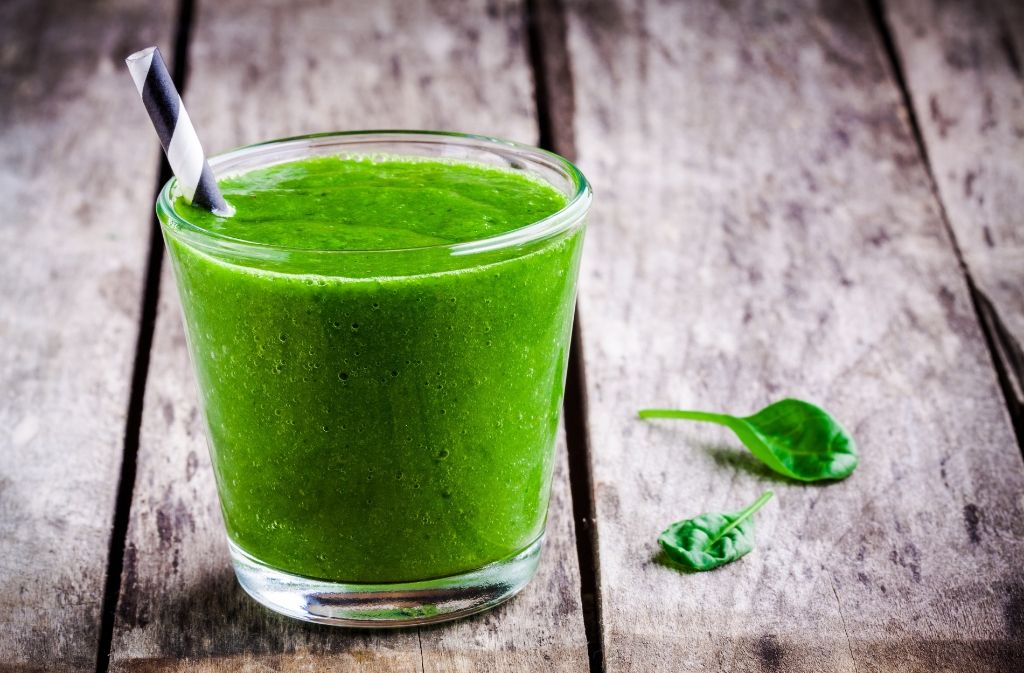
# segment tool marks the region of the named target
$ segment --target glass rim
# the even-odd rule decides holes
[[[447,250],[453,255],[466,255],[503,249],[544,239],[568,230],[586,215],[592,200],[592,188],[585,176],[571,161],[554,152],[519,142],[484,135],[445,131],[421,130],[355,130],[315,133],[269,140],[238,147],[208,158],[209,163],[216,176],[217,168],[240,160],[250,155],[273,149],[309,145],[319,140],[363,138],[367,142],[420,142],[433,137],[438,143],[462,141],[457,143],[471,147],[515,150],[554,167],[568,178],[575,188],[563,207],[548,216],[504,233],[468,241],[399,248],[358,249],[348,248],[302,248],[263,243],[220,234],[201,227],[180,214],[174,207],[172,195],[179,183],[174,175],[161,188],[156,201],[156,212],[163,228],[165,220],[175,223],[171,233],[183,232],[226,245],[236,253],[249,250],[260,256],[275,252],[300,255],[323,255],[407,253]]]

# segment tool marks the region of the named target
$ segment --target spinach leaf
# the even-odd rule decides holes
[[[739,559],[751,551],[754,546],[754,523],[752,517],[774,494],[767,490],[752,505],[737,513],[728,514],[718,513],[706,513],[694,518],[673,523],[659,536],[658,541],[668,557],[691,570],[700,571],[710,570]]]
[[[838,480],[849,476],[858,465],[858,456],[854,440],[837,421],[821,408],[797,399],[783,399],[748,417],[737,417],[724,414],[666,409],[647,409],[639,412],[640,418],[671,418],[713,422],[730,428],[756,457],[777,473],[801,481]]]

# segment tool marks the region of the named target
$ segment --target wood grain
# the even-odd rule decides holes
[[[140,309],[159,149],[122,60],[140,44],[166,44],[174,3],[116,0],[89,8],[76,3],[16,0],[0,6],[0,361],[0,670],[91,671],[95,669],[111,526],[117,490]]]
[[[1003,361],[1016,414],[1024,422],[1024,218],[1024,78],[1021,61],[1024,50],[1024,10],[1019,2],[1009,1],[947,3],[931,0],[887,3],[887,15],[944,208],[965,262],[979,291],[985,296],[994,315],[993,331],[1004,337],[995,350]]]
[[[839,1],[691,3],[622,0],[618,2],[568,2],[569,45],[575,89],[575,133],[580,166],[593,180],[596,194],[580,297],[590,443],[594,472],[604,649],[607,671],[1019,671],[1024,657],[1024,469],[962,275],[878,36],[863,5]],[[696,424],[638,421],[634,412],[644,406],[674,406],[748,413],[787,395],[818,401],[845,423],[859,442],[863,462],[851,479],[825,487],[792,484],[766,473],[725,430]],[[686,574],[664,561],[654,540],[669,522],[705,511],[737,511],[768,487],[778,496],[757,515],[758,549],[741,561],[710,573]]]
[[[544,554],[538,576],[520,596],[495,611],[457,623],[391,632],[363,632],[308,625],[278,617],[244,596],[231,571],[172,279],[164,274],[142,432],[137,479],[112,656],[112,670],[285,671],[327,670],[434,671],[583,671],[586,666],[586,645],[579,600],[579,582],[563,448],[556,481]],[[197,128],[208,146],[218,148],[304,132],[371,127],[446,128],[489,133],[534,143],[537,134],[520,4],[513,2],[473,2],[458,7],[432,2],[339,3],[297,2],[287,4],[236,0],[200,3],[190,54],[191,74],[185,99]]]

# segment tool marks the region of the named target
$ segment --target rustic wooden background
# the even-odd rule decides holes
[[[318,1],[220,0],[7,0],[0,4],[0,666],[2,671],[741,671],[1024,671],[1024,192],[1024,3],[1014,0],[802,0],[798,2],[623,0]],[[391,127],[458,129],[539,143],[575,158],[594,183],[596,198],[588,237],[550,531],[539,576],[520,597],[492,612],[457,623],[392,632],[360,632],[305,625],[275,616],[244,597],[231,575],[174,292],[152,214],[154,190],[165,177],[156,140],[123,65],[124,55],[152,43],[163,48],[209,150],[311,131]],[[851,428],[862,450],[862,467],[847,481],[826,487],[789,484],[764,471],[719,428],[636,421],[634,410],[653,403],[747,412],[790,394],[821,402]],[[758,549],[742,561],[710,574],[684,574],[662,562],[654,540],[666,523],[701,511],[737,509],[767,486],[778,495],[758,516]]]

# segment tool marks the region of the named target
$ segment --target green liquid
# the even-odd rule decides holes
[[[509,171],[443,161],[315,158],[260,169],[220,182],[235,215],[224,219],[177,202],[174,208],[192,223],[217,235],[294,249],[262,260],[234,259],[222,250],[213,251],[163,218],[187,324],[190,346],[206,416],[224,517],[230,538],[249,554],[281,570],[311,577],[350,582],[400,582],[466,572],[517,553],[542,534],[547,510],[555,436],[562,396],[582,231],[577,228],[525,247],[457,257],[439,245],[476,240],[518,229],[562,208],[566,198],[550,186]],[[366,251],[332,254],[321,250]]]

